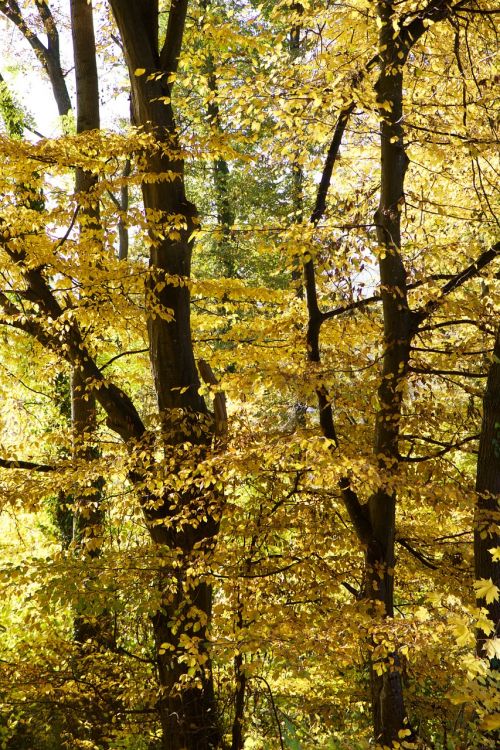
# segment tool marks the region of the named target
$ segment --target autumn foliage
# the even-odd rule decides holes
[[[498,9],[484,0],[379,1],[109,0],[0,1],[0,241],[0,398],[0,745],[7,750],[286,750],[389,748],[494,749],[500,740],[500,430]],[[51,132],[40,100],[27,101],[28,84],[55,98]]]

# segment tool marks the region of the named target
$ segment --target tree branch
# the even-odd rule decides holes
[[[424,565],[429,568],[436,571],[439,567],[432,563],[420,552],[410,545],[406,539],[402,538],[396,538],[396,542],[400,544],[404,548]]]
[[[340,147],[345,130],[351,115],[355,108],[356,102],[352,101],[349,105],[343,108],[340,113],[335,127],[334,132],[326,157],[320,182],[318,187],[315,205],[310,218],[311,223],[316,226],[324,215],[326,208],[326,201],[335,162],[337,160]]]
[[[41,464],[30,461],[10,459],[0,459],[0,468],[9,469],[17,469],[32,470],[38,472],[52,472],[57,471],[57,467],[45,464]]]
[[[146,353],[149,351],[149,348],[143,348],[141,349],[129,350],[118,354],[112,357],[103,365],[99,368],[101,372],[113,363],[119,359],[125,356],[133,355],[137,354]]]
[[[467,267],[455,275],[442,287],[437,298],[433,300],[428,301],[422,309],[415,312],[415,316],[417,321],[417,329],[423,321],[439,308],[445,298],[451,293],[460,287],[470,279],[475,277],[483,268],[489,264],[500,255],[500,242],[498,242],[487,250],[482,253],[476,260]]]
[[[123,440],[138,439],[144,434],[145,428],[135,407],[129,396],[114,384],[107,381],[88,351],[76,322],[67,323],[60,332],[60,336],[55,336],[47,332],[39,322],[23,314],[4,293],[0,291],[0,304],[12,319],[9,324],[29,334],[38,340],[41,345],[50,349],[80,369],[108,417],[107,421],[108,427],[119,434]],[[23,269],[22,255],[17,254],[17,262],[28,284],[32,299],[36,302],[42,311],[54,320],[61,319],[63,311],[39,269]]]
[[[459,9],[465,0],[461,0],[453,6],[449,0],[431,0],[425,8],[419,11],[410,23],[402,27],[399,36],[399,44],[404,55],[401,62],[404,62],[413,45],[423,36],[428,29],[428,21],[435,23],[444,20]]]
[[[457,443],[451,444],[445,444],[429,439],[417,438],[429,443],[445,445],[443,449],[433,454],[426,456],[415,456],[417,457],[399,455],[398,460],[405,463],[419,463],[435,459],[441,457],[454,450],[458,450],[463,445],[479,438],[479,434],[478,435],[470,436]],[[407,439],[406,437],[401,439]]]
[[[217,437],[222,438],[227,436],[227,428],[228,422],[225,393],[219,390],[214,393],[214,403],[215,431]],[[219,382],[215,376],[209,363],[203,359],[199,359],[197,364],[200,375],[203,381],[210,386],[217,386]]]
[[[346,581],[342,581],[341,584],[343,587],[357,599],[361,598],[360,597],[360,592],[354,587],[349,583]]]
[[[487,378],[487,373],[477,373],[469,371],[457,370],[436,369],[430,368],[418,368],[420,367],[409,366],[408,371],[419,374],[440,375],[445,375],[466,377],[471,378]]]
[[[367,506],[361,504],[357,495],[352,489],[349,478],[344,476],[338,483],[342,493],[343,500],[360,542],[367,545],[372,541],[373,535],[372,525],[369,516]]]
[[[168,74],[174,74],[177,72],[182,43],[188,4],[188,0],[171,0],[171,5],[169,13],[167,29],[163,46],[160,53],[160,66],[161,70]]]
[[[56,24],[55,23],[54,18],[46,0],[37,0],[36,5],[39,15],[43,23],[45,31],[47,35],[48,43],[48,50],[58,57],[59,55],[59,36]]]
[[[34,51],[38,59],[49,77],[60,116],[65,115],[71,110],[71,102],[65,82],[64,76],[61,66],[58,32],[50,9],[45,1],[36,4],[48,38],[48,46],[44,45],[37,35],[31,30],[23,18],[21,10],[16,0],[0,0],[0,10],[18,29],[23,35]]]

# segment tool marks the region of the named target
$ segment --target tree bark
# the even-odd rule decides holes
[[[85,0],[71,0],[70,5],[75,68],[77,111],[77,133],[81,133],[100,128],[99,94],[92,5]],[[77,365],[73,370],[71,383],[72,421],[74,440],[74,455],[77,460],[81,459],[90,461],[96,458],[96,448],[89,444],[96,429],[96,403],[94,394],[87,387],[85,375]],[[93,491],[78,498],[78,505],[74,513],[74,540],[80,547],[99,536],[102,519],[102,513],[100,509],[101,495],[100,487],[96,485]],[[88,233],[91,240],[96,241],[94,235],[99,233],[99,209],[97,204],[88,204],[80,214],[80,240],[85,239]],[[97,176],[78,167],[75,176],[75,189],[77,194],[81,194],[85,204],[89,199],[89,193],[97,183]],[[95,634],[82,621],[75,624],[75,635],[81,643]],[[97,549],[91,543],[92,557],[97,553]]]
[[[385,482],[369,500],[368,509],[371,536],[366,553],[366,594],[375,605],[374,614],[378,612],[385,617],[393,617],[393,607],[396,491],[390,488],[390,479],[397,469],[399,453],[398,444],[404,383],[407,375],[412,331],[412,318],[408,305],[406,285],[406,273],[401,253],[401,212],[404,202],[404,181],[408,163],[403,140],[403,64],[398,56],[401,51],[392,23],[394,9],[391,3],[382,0],[378,5],[378,13],[381,23],[379,42],[380,54],[380,73],[376,86],[381,122],[381,185],[379,206],[375,215],[378,242],[381,249],[379,264],[384,326],[384,350],[382,371],[378,394],[379,407],[375,428],[374,451],[381,470],[386,476]],[[378,744],[389,746],[398,739],[398,732],[407,728],[400,660],[397,653],[391,653],[382,663],[382,674],[378,673],[375,664],[371,665],[372,708],[375,738]]]
[[[148,171],[152,174],[175,173],[175,179],[144,182],[142,190],[146,212],[161,217],[163,239],[154,238],[150,254],[150,277],[146,292],[150,358],[163,432],[164,449],[178,471],[183,460],[177,447],[186,442],[191,445],[191,457],[196,454],[201,462],[214,436],[214,422],[199,391],[200,382],[195,362],[191,334],[189,280],[192,248],[191,235],[197,223],[196,207],[185,198],[184,170],[171,100],[172,79],[177,69],[187,9],[187,0],[172,0],[165,41],[160,51],[158,43],[158,10],[156,2],[110,0],[120,33],[130,76],[134,123],[148,130],[162,148],[146,153]],[[179,492],[173,492],[166,479],[164,494],[148,512],[153,541],[170,549],[177,558],[177,567],[166,567],[159,584],[164,594],[163,606],[152,618],[160,683],[159,710],[163,733],[162,750],[208,750],[219,745],[219,735],[206,629],[211,619],[211,587],[190,572],[203,557],[210,554],[218,529],[217,496],[193,485]],[[191,675],[184,659],[187,641],[196,644],[197,655]],[[164,75],[148,81],[149,74],[159,72]],[[145,75],[135,75],[138,68],[146,71]],[[182,283],[170,283],[174,276]]]
[[[70,5],[76,84],[77,134],[100,129],[100,114],[98,80],[92,4],[86,0],[71,0]],[[96,408],[96,398],[81,367],[77,363],[73,368],[71,380],[71,415],[73,438],[73,455],[76,462],[83,461],[90,465],[100,455],[94,439],[97,427]],[[91,559],[100,556],[103,529],[102,494],[103,482],[99,476],[90,487],[79,487],[74,499],[73,524],[73,544],[77,555],[87,555]],[[100,249],[100,240],[99,204],[91,200],[92,189],[96,186],[98,179],[96,175],[77,167],[75,174],[75,192],[80,196],[84,207],[79,214],[80,242],[93,243]],[[76,610],[73,627],[75,640],[80,648],[80,664],[85,670],[86,657],[104,644],[109,644],[111,623],[107,612],[100,612],[90,618]],[[85,732],[97,746],[104,748],[108,746],[105,736],[105,725],[109,721],[104,701],[89,700],[88,715],[90,726]]]
[[[477,502],[474,529],[474,543],[475,575],[476,579],[491,579],[500,591],[500,561],[494,560],[489,550],[500,546],[500,506],[499,502],[500,494],[500,326],[497,331],[492,359],[489,369],[486,388],[483,399],[483,412],[478,455],[476,482]],[[478,606],[485,607],[493,627],[492,633],[487,634],[480,630],[477,631],[477,653],[484,658],[484,646],[486,638],[500,635],[500,599],[488,603],[483,600],[478,601]],[[491,670],[500,671],[500,660],[494,657],[489,660]]]
[[[230,171],[227,161],[219,155],[212,162],[212,169],[218,225],[221,231],[221,237],[218,241],[218,254],[226,277],[234,278],[237,272],[231,240],[231,228],[235,221],[235,215],[229,193],[229,183]],[[215,64],[213,54],[209,51],[207,56],[206,69],[208,87],[212,95],[209,101],[207,109],[211,127],[218,133],[222,133],[219,104],[217,100],[218,89]],[[205,9],[209,8],[211,0],[203,0],[202,4]]]

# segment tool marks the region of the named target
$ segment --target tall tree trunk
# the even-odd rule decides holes
[[[299,144],[292,160],[291,169],[291,200],[293,212],[293,222],[298,225],[302,224],[304,217],[304,171],[300,159],[301,148]],[[303,46],[301,36],[302,28],[300,24],[296,24],[291,28],[289,36],[289,43],[290,57],[292,62],[299,58]],[[304,295],[304,291],[302,283],[302,261],[299,255],[294,255],[292,262],[292,277],[296,290],[296,296],[301,300]],[[297,404],[297,414],[302,426],[304,422],[305,412],[305,405],[301,404]],[[296,2],[291,9],[300,17],[304,10],[302,4]]]
[[[92,5],[86,0],[71,0],[70,5],[75,68],[77,111],[77,134],[100,128],[99,93]],[[87,386],[85,377],[79,367],[74,367],[71,381],[72,423],[74,440],[74,455],[77,460],[91,461],[96,458],[96,448],[91,444],[96,428],[96,403],[94,394]],[[74,514],[74,541],[84,550],[88,543],[92,556],[96,556],[98,549],[92,541],[101,536],[102,514],[100,507],[101,493],[98,481],[93,489],[78,498]],[[75,189],[85,206],[80,215],[80,241],[98,242],[99,224],[99,209],[97,203],[89,203],[89,193],[97,183],[97,176],[78,167],[75,176]],[[95,635],[94,629],[77,617],[75,624],[75,638],[81,643]]]
[[[229,192],[229,182],[230,172],[228,163],[220,154],[212,162],[212,169],[218,226],[221,232],[221,236],[218,242],[218,254],[224,270],[224,275],[229,278],[234,278],[237,272],[231,239],[231,229],[235,221],[235,215]],[[218,89],[215,62],[212,54],[209,50],[207,57],[206,68],[208,88],[212,95],[207,106],[210,123],[215,132],[219,134],[222,132],[219,104],[217,100]],[[202,0],[202,8],[208,9],[212,0]]]
[[[120,261],[128,259],[129,245],[129,233],[125,221],[126,214],[129,207],[129,189],[127,179],[130,175],[131,169],[131,161],[127,157],[122,171],[122,175],[124,181],[120,189],[120,193],[119,208],[121,212],[118,222],[119,245],[118,258]]]
[[[99,92],[92,4],[86,0],[71,0],[70,4],[76,85],[77,121],[77,134],[100,128]],[[77,462],[83,461],[89,465],[98,457],[99,452],[94,440],[97,427],[95,394],[89,386],[81,368],[77,364],[73,368],[71,380],[71,409],[73,440],[73,455]],[[95,479],[90,487],[79,488],[74,499],[73,530],[73,542],[77,554],[88,555],[91,559],[100,555],[103,523],[102,500],[102,481],[100,477]],[[92,201],[91,192],[97,183],[97,176],[78,167],[75,174],[75,190],[83,206],[79,216],[80,243],[100,247],[99,205],[97,201]],[[102,612],[90,618],[76,612],[74,620],[74,639],[81,648],[81,661],[77,668],[85,669],[85,658],[108,640],[110,627],[109,616]],[[89,700],[87,719],[91,727],[84,731],[99,748],[106,748],[105,725],[109,719],[106,715],[106,706],[102,700]]]
[[[492,556],[491,550],[495,548],[500,549],[500,366],[500,325],[496,333],[492,359],[489,369],[486,389],[483,398],[483,412],[478,455],[476,482],[477,502],[474,527],[474,556],[476,580],[490,581],[498,588],[497,597],[489,602],[482,598],[478,600],[478,606],[486,608],[491,627],[490,632],[485,632],[481,629],[476,630],[476,649],[479,656],[483,658],[487,655],[485,648],[487,639],[500,637],[500,599],[498,595],[500,591],[500,561]],[[489,660],[490,674],[484,676],[491,701],[490,705],[494,707],[500,696],[498,677],[500,670],[500,659],[495,655],[490,655]],[[492,746],[500,746],[500,729],[487,734]]]
[[[130,76],[134,122],[148,130],[165,149],[150,150],[146,156],[148,171],[153,174],[175,173],[176,179],[145,182],[142,189],[145,211],[161,218],[163,239],[155,239],[150,252],[150,278],[146,291],[150,358],[162,426],[165,454],[174,466],[173,473],[181,469],[184,460],[177,449],[183,443],[190,443],[190,466],[202,460],[214,436],[214,422],[199,391],[200,383],[193,351],[190,321],[190,295],[188,285],[170,283],[172,275],[186,281],[190,275],[192,246],[191,235],[197,223],[196,207],[185,198],[184,170],[171,100],[171,77],[177,70],[187,9],[187,0],[177,0],[171,4],[165,41],[160,51],[158,43],[158,8],[156,2],[110,0],[120,33]],[[177,559],[177,567],[167,567],[159,583],[164,596],[162,606],[152,618],[160,684],[159,709],[163,733],[162,750],[208,750],[219,745],[219,737],[213,684],[207,640],[207,627],[211,619],[211,587],[190,571],[212,550],[218,527],[217,497],[215,493],[196,485],[196,477],[190,487],[177,491],[166,480],[163,495],[148,512],[152,539],[158,544],[166,546]],[[197,653],[191,666],[185,662],[189,642]],[[148,81],[148,74],[162,72],[163,76]],[[171,318],[158,313],[158,308],[171,311]],[[135,75],[138,69],[146,70],[145,75]]]
[[[100,120],[98,81],[92,5],[85,0],[71,0],[70,5],[75,68],[77,111],[77,134],[100,128]],[[74,454],[77,459],[91,460],[95,457],[95,450],[89,442],[96,428],[96,407],[95,396],[86,386],[86,380],[79,368],[75,368],[71,379],[72,418],[74,437]],[[89,204],[89,193],[97,183],[97,176],[78,167],[75,176],[75,192],[80,195],[85,207],[81,212],[80,231],[80,240],[96,241],[99,230],[99,209],[97,203]],[[98,490],[82,500],[82,508],[75,511],[75,537],[79,542],[84,541],[86,529],[90,530],[98,519],[95,513],[89,509],[98,507],[100,495]]]
[[[474,527],[474,543],[475,575],[476,579],[489,579],[500,589],[500,561],[492,556],[490,549],[500,547],[500,474],[500,326],[496,334],[493,356],[489,370],[486,388],[483,399],[483,413],[478,455],[476,483],[477,501],[476,517]],[[477,651],[480,656],[484,656],[484,642],[488,636],[500,637],[500,598],[490,601],[480,600],[477,604],[486,608],[493,630],[489,635],[478,629],[477,636]],[[500,660],[494,656],[490,661],[490,669],[500,672]]]
[[[374,450],[381,470],[388,478],[369,500],[368,511],[371,529],[371,539],[366,550],[366,593],[384,617],[393,617],[393,601],[396,492],[388,487],[390,478],[397,469],[399,456],[398,443],[404,382],[406,377],[410,353],[411,319],[407,298],[405,269],[401,254],[401,212],[404,201],[404,181],[408,162],[403,141],[403,65],[398,56],[400,50],[392,23],[394,9],[391,3],[383,1],[378,3],[378,14],[381,22],[380,39],[381,70],[376,86],[381,118],[381,186],[379,206],[375,216],[378,242],[382,250],[379,262],[384,324],[384,349],[382,373],[378,394],[379,406],[375,429]],[[371,669],[372,703],[375,739],[380,744],[390,746],[398,737],[398,732],[406,727],[406,718],[400,660],[396,652],[382,662],[382,674],[378,673],[373,663]]]

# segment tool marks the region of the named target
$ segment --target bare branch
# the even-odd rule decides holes
[[[149,351],[149,348],[143,348],[141,349],[129,350],[118,354],[112,357],[103,365],[99,368],[101,372],[110,365],[117,360],[125,356],[133,355],[137,354],[146,353]]]
[[[30,461],[10,459],[0,459],[0,468],[9,469],[19,469],[30,470],[38,472],[53,472],[58,469],[54,466],[43,464]]]
[[[429,559],[420,552],[413,547],[406,539],[402,538],[397,538],[396,541],[409,552],[424,565],[429,568],[433,570],[437,570],[438,566],[429,561]]]
[[[415,312],[416,319],[418,325],[439,308],[443,300],[451,293],[460,287],[469,280],[477,275],[480,271],[494,260],[500,255],[500,242],[498,242],[487,250],[482,253],[475,261],[452,277],[441,289],[437,298],[429,301],[421,310]]]

